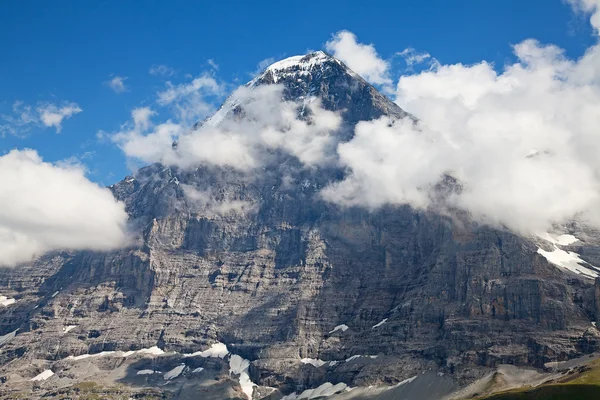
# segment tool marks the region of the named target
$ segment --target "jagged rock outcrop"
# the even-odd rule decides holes
[[[330,382],[351,385],[393,384],[431,369],[449,374],[462,384],[500,364],[526,365],[541,368],[549,361],[560,361],[600,349],[600,334],[591,324],[600,303],[598,282],[552,266],[538,251],[536,242],[506,231],[479,225],[463,214],[452,215],[390,206],[374,211],[358,208],[344,208],[322,200],[319,190],[344,176],[345,170],[335,167],[299,168],[293,157],[268,167],[261,176],[251,178],[233,169],[202,166],[190,170],[154,164],[112,186],[115,197],[124,201],[138,240],[131,248],[109,253],[81,252],[48,255],[27,266],[0,270],[0,294],[14,297],[17,303],[0,309],[1,335],[18,329],[16,336],[0,347],[4,391],[38,374],[30,365],[62,366],[66,357],[110,351],[125,351],[154,347],[183,354],[207,349],[211,343],[224,342],[231,352],[251,361],[248,372],[253,383],[289,394]],[[349,140],[355,123],[384,116],[416,120],[333,57],[320,52],[276,62],[248,85],[253,87],[275,83],[283,85],[287,101],[316,95],[325,109],[341,112],[344,123],[338,141]],[[213,118],[203,122],[215,124],[243,110],[243,105],[226,102]],[[169,365],[162,361],[152,364],[164,372],[190,360],[174,357]],[[188,196],[189,189],[207,195],[201,204]],[[184,377],[200,365],[187,365]]]

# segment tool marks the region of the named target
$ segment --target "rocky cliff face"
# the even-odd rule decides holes
[[[207,349],[216,343],[225,343],[229,352],[249,361],[246,372],[255,385],[255,398],[301,392],[329,382],[344,386],[394,384],[429,370],[450,375],[457,384],[466,383],[500,364],[526,365],[541,368],[549,361],[561,361],[600,349],[600,332],[590,323],[598,316],[599,290],[592,279],[552,266],[538,251],[540,241],[476,224],[463,213],[441,215],[433,211],[416,212],[407,206],[377,209],[345,208],[323,201],[318,192],[329,183],[341,179],[346,172],[336,167],[301,168],[291,155],[268,167],[259,178],[251,178],[233,169],[201,166],[186,170],[154,164],[112,186],[114,196],[125,202],[138,241],[128,249],[109,253],[78,252],[48,255],[29,265],[0,271],[0,294],[17,299],[14,304],[0,307],[0,334],[7,334],[0,350],[4,393],[49,393],[82,381],[123,382],[133,391],[150,385],[183,398],[204,389],[206,398],[246,398],[241,372],[231,366],[234,357],[182,356]],[[318,97],[325,109],[341,112],[344,123],[338,141],[351,138],[354,123],[386,116],[416,120],[335,59],[321,52],[276,62],[248,85],[252,87],[275,83],[283,85],[286,100]],[[114,353],[74,359],[68,356],[153,348],[172,353],[147,359],[138,354],[114,359]],[[228,101],[214,116],[203,123],[214,124],[242,113],[244,105]],[[568,248],[592,259],[598,243],[590,234]],[[201,381],[199,368],[219,383],[219,392],[210,392]],[[57,375],[32,385],[29,380],[47,368]],[[181,365],[181,375],[166,380],[161,376]],[[234,373],[227,374],[227,359]]]

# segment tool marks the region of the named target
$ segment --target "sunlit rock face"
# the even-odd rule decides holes
[[[568,231],[579,240],[559,244],[540,237],[527,238],[472,222],[467,213],[451,210],[416,211],[407,206],[374,209],[348,208],[323,200],[320,190],[349,173],[333,162],[306,168],[294,155],[276,153],[257,173],[204,165],[186,169],[154,164],[110,187],[116,198],[125,202],[135,239],[131,248],[109,253],[86,252],[56,253],[17,268],[0,270],[0,294],[16,301],[0,307],[1,362],[2,392],[31,389],[31,379],[49,369],[54,375],[35,381],[44,390],[56,390],[56,379],[65,378],[62,384],[101,380],[103,385],[121,382],[135,392],[141,381],[161,391],[174,391],[220,377],[211,390],[244,399],[253,389],[256,398],[316,389],[332,395],[347,387],[398,383],[432,369],[461,384],[500,364],[537,366],[599,350],[599,332],[590,324],[600,312],[598,286],[591,277],[553,264],[543,254],[556,248],[576,254],[591,265],[600,264],[598,237],[588,229],[573,225]],[[276,62],[248,84],[249,89],[272,84],[282,85],[284,101],[297,101],[302,119],[301,105],[316,98],[324,109],[340,113],[343,122],[335,133],[336,144],[350,139],[355,124],[385,116],[419,122],[338,61],[321,51]],[[218,126],[229,119],[244,117],[244,103],[229,99],[218,112],[199,125]],[[104,352],[124,352],[158,347],[163,353],[149,351],[127,356],[88,357],[77,361],[67,357]],[[185,356],[210,349],[216,342],[227,346],[223,357]],[[440,200],[448,189],[447,180],[440,179]]]

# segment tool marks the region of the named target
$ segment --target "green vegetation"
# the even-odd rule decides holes
[[[566,399],[571,400],[595,400],[600,399],[600,358],[578,368],[565,377],[554,382],[542,385],[536,388],[529,387],[510,390],[479,398],[487,400],[562,400]]]

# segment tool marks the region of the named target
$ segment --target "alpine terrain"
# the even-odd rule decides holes
[[[115,197],[125,203],[134,240],[122,250],[110,252],[54,252],[22,266],[0,269],[0,397],[9,399],[70,398],[279,399],[413,399],[466,398],[562,378],[566,372],[582,365],[600,350],[600,332],[595,325],[600,311],[600,234],[577,221],[550,232],[527,236],[477,223],[466,212],[444,204],[447,197],[463,188],[452,175],[441,176],[428,210],[415,210],[407,205],[370,208],[338,204],[323,197],[323,189],[343,180],[350,172],[332,160],[312,164],[310,151],[296,155],[276,147],[264,153],[265,164],[246,169],[224,165],[167,163],[150,165],[110,187]],[[340,120],[323,147],[334,147],[353,138],[356,124],[382,118],[388,123],[422,124],[338,60],[321,51],[289,58],[271,65],[243,88],[243,95],[232,95],[213,116],[195,125],[195,130],[253,126],[260,96],[266,93],[291,106],[301,126],[318,126],[319,112]],[[184,134],[172,147],[172,153],[182,155],[188,151]]]

